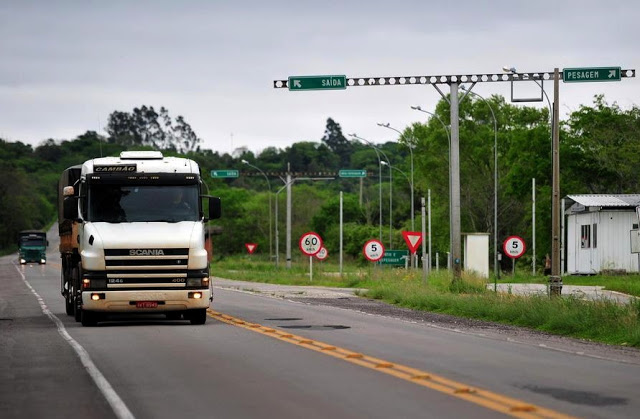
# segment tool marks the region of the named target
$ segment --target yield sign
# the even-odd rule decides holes
[[[403,231],[402,233],[403,237],[409,248],[411,253],[416,253],[418,248],[422,242],[422,233],[420,232]]]
[[[255,243],[245,243],[245,246],[249,254],[253,254],[256,249],[258,245]]]

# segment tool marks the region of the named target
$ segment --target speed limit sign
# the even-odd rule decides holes
[[[370,240],[366,242],[363,248],[363,254],[368,260],[372,262],[376,262],[381,259],[384,255],[385,251],[384,247],[380,241],[376,240]]]
[[[309,232],[302,235],[299,242],[299,246],[301,250],[305,255],[309,256],[313,256],[319,252],[323,247],[323,243],[321,237],[317,233],[313,232]]]
[[[324,247],[322,247],[319,252],[315,254],[315,256],[318,260],[322,261],[326,259],[328,256],[328,252],[326,248]]]
[[[504,241],[503,246],[503,250],[506,255],[512,259],[516,259],[520,257],[525,253],[526,249],[526,245],[524,241],[521,237],[517,236],[510,236]]]

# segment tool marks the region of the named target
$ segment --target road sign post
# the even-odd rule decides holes
[[[563,68],[563,82],[567,83],[578,82],[600,82],[621,81],[621,67],[587,67],[583,68]]]
[[[343,90],[347,87],[345,75],[320,75],[318,76],[290,76],[288,79],[288,87],[290,91],[321,90]]]
[[[525,253],[526,249],[526,245],[524,239],[518,236],[509,236],[503,243],[503,251],[508,257],[512,259],[512,275],[515,276],[515,263],[516,259],[520,257]]]
[[[313,232],[309,232],[302,235],[299,241],[299,247],[305,255],[309,256],[310,272],[310,281],[312,281],[313,275],[313,256],[319,253],[323,247],[323,243],[321,237],[317,233]]]
[[[232,170],[226,169],[228,170],[212,170],[211,173],[211,177],[214,178],[238,178],[239,176],[239,170]]]

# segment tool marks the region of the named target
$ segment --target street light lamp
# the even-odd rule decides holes
[[[415,231],[414,218],[414,169],[413,148],[413,144],[407,142],[407,146],[409,147],[410,153],[411,177],[410,183],[411,189],[410,188],[411,200],[411,227],[412,231]],[[391,127],[389,123],[384,124],[380,123],[376,125],[390,129],[398,133],[402,137],[403,135],[400,131],[392,127]]]
[[[240,162],[251,167],[259,171],[264,177],[267,183],[269,190],[269,246],[270,258],[274,257],[273,256],[272,239],[272,191],[270,182],[267,176],[263,170],[243,159]]]
[[[497,139],[497,120],[494,111],[486,99],[482,96],[461,85],[461,90],[466,91],[482,100],[488,107],[492,115],[494,123],[494,273],[496,280],[499,278],[498,257],[498,243],[497,239],[498,225],[497,217],[498,207],[498,162]],[[497,282],[494,287],[497,292]]]

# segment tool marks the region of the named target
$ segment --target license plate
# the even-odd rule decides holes
[[[156,308],[158,307],[158,303],[155,301],[139,301],[137,302],[136,303],[136,308]]]

